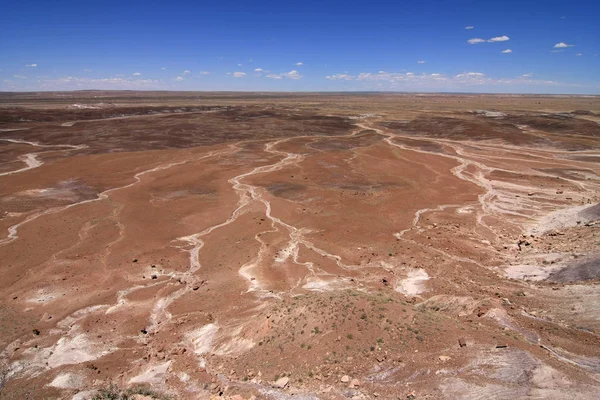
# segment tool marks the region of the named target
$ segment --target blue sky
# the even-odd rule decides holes
[[[331,1],[176,1],[28,1],[0,0],[0,90],[146,89],[187,90],[340,91],[352,90],[551,93],[600,94],[600,1],[513,0],[497,1]]]

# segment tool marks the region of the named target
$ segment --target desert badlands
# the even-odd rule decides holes
[[[80,91],[82,92],[0,93],[0,398],[13,399],[345,399],[600,399],[600,97],[588,96],[432,95],[407,94],[309,94]]]

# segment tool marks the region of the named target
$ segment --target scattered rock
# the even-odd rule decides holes
[[[209,384],[207,388],[209,389],[207,390],[213,391],[217,391],[215,390],[219,389],[219,385],[217,383],[213,382]]]
[[[442,355],[438,357],[439,360],[443,362],[449,361],[451,358],[452,357]]]
[[[352,387],[359,387],[361,383],[358,379],[353,379],[350,384],[349,386]]]
[[[466,342],[464,338],[460,338],[458,339],[459,347],[463,348],[461,347],[465,347],[467,346]]]
[[[289,382],[289,377],[280,377],[273,385],[273,387],[282,389],[286,387]]]
[[[340,381],[343,383],[348,383],[350,381],[350,377],[346,375],[345,375],[341,377]]]

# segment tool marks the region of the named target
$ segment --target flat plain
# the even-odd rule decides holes
[[[90,399],[120,387],[158,398],[301,399],[598,399],[600,388],[600,97],[448,94],[112,92],[86,91],[43,93],[0,93],[0,398],[33,398]]]

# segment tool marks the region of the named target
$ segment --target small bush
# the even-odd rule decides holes
[[[169,397],[160,394],[154,391],[149,388],[143,386],[139,386],[125,390],[121,388],[114,384],[110,384],[110,385],[99,390],[97,394],[91,400],[131,400],[136,395],[142,395],[151,397],[152,399],[163,400],[168,400]]]

